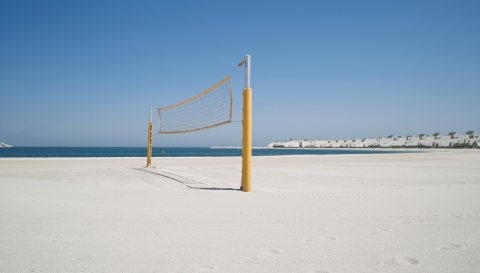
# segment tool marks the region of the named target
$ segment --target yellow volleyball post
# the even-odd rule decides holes
[[[239,66],[245,65],[245,87],[243,91],[243,124],[242,147],[242,173],[241,190],[245,192],[252,192],[251,177],[251,168],[252,146],[252,90],[250,87],[250,78],[251,56],[247,54],[244,59],[240,62]]]
[[[153,127],[152,120],[152,107],[150,107],[150,117],[148,127],[148,133],[147,152],[147,162],[146,167],[151,167],[152,153],[152,131]]]

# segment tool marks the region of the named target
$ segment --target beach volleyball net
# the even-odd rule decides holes
[[[188,99],[176,104],[157,109],[160,122],[158,134],[173,134],[186,133],[213,128],[230,123],[232,119],[233,99],[232,95],[231,80],[228,76],[213,86],[202,92]]]
[[[173,134],[188,133],[212,128],[224,125],[232,122],[233,99],[230,75],[206,90],[194,96],[179,103],[157,109],[160,122],[158,134]],[[252,136],[252,90],[250,86],[250,78],[251,56],[246,54],[237,67],[245,67],[245,88],[243,89],[242,128],[242,177],[240,189],[245,192],[252,192],[251,179]],[[151,154],[151,126],[149,126],[149,152],[147,158],[147,167]]]

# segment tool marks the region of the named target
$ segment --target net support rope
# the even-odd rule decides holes
[[[230,123],[232,120],[233,100],[230,75],[208,89],[186,100],[176,104],[157,109],[160,120],[160,125],[159,134],[172,134],[187,133],[212,128]]]

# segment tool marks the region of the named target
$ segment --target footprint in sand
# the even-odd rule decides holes
[[[381,234],[391,232],[387,229],[383,229],[382,228],[378,229],[369,233],[371,236],[372,234],[372,236]]]
[[[449,245],[444,245],[436,249],[441,250],[458,250],[462,248],[464,248],[464,246],[460,244],[447,244]]]
[[[329,237],[322,240],[329,242],[327,241],[335,241],[338,239],[334,237]],[[315,241],[312,239],[303,239],[302,242],[305,243],[312,243]]]
[[[279,251],[275,249],[270,249],[267,253],[271,255],[275,255],[279,253]]]
[[[261,258],[274,257],[280,253],[280,251],[276,249],[268,249],[266,250],[262,250],[255,252],[257,253],[250,257],[247,257],[247,259],[256,259]]]
[[[419,261],[416,259],[408,257],[404,257],[396,256],[390,258],[385,261],[385,264],[396,266],[410,266],[414,265],[419,264]]]
[[[179,273],[204,273],[213,272],[211,271],[215,268],[211,266],[188,266],[190,267],[185,267],[176,272]]]

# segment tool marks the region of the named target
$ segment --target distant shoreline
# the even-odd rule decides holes
[[[136,148],[101,148],[79,147],[67,147],[49,148],[33,147],[31,148],[16,148],[0,151],[0,158],[87,158],[110,157],[119,158],[146,157],[146,148],[142,147]],[[298,155],[325,155],[348,154],[368,154],[397,153],[410,152],[405,150],[359,149],[308,149],[310,148],[294,149],[287,148],[283,149],[275,149],[264,147],[257,147],[252,149],[253,156],[275,156]],[[168,157],[242,157],[242,148],[228,148],[153,148],[153,157],[159,157],[163,158]]]

